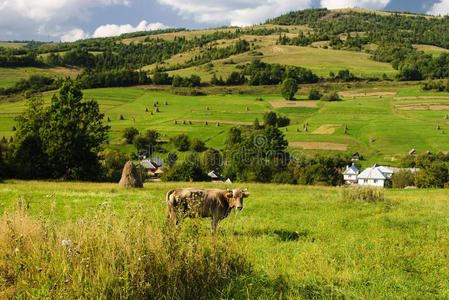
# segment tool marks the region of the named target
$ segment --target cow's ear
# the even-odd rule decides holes
[[[249,197],[250,195],[250,193],[243,193],[243,198]]]
[[[233,197],[233,192],[231,191],[229,192],[228,192],[225,194],[226,198],[230,198],[229,199]]]

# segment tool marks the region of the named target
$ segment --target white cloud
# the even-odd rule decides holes
[[[190,0],[158,0],[159,3],[167,5],[173,8],[182,16],[186,18],[194,18],[197,22],[201,22],[215,24],[228,24],[234,26],[245,26],[263,22],[268,18],[275,17],[293,10],[298,10],[311,7],[312,0],[234,0],[224,1]]]
[[[81,29],[77,28],[75,28],[66,33],[61,36],[61,41],[64,42],[73,42],[82,39],[88,38],[89,36],[88,34]]]
[[[436,15],[448,15],[449,13],[449,0],[441,0],[441,2],[435,3],[432,7],[427,13],[429,14]]]
[[[383,9],[389,4],[390,0],[321,0],[320,3],[322,7],[325,7],[329,9],[346,8],[351,8],[358,7],[356,8],[375,9]]]
[[[58,32],[66,32],[74,26],[69,24],[75,19],[81,20],[85,20],[89,18],[91,9],[116,5],[129,6],[130,0],[0,0],[0,37],[12,32],[23,38],[28,38],[43,34],[58,38],[63,36]]]
[[[147,21],[143,20],[135,27],[129,24],[121,25],[111,24],[103,25],[97,28],[94,33],[92,37],[105,37],[121,35],[121,34],[126,33],[140,31],[145,31],[161,29],[167,28],[168,27],[161,23],[148,23]]]

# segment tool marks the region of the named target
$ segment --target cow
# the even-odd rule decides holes
[[[226,218],[234,207],[239,210],[243,210],[243,198],[249,197],[251,195],[239,189],[230,190],[191,188],[181,188],[168,191],[166,195],[166,202],[168,207],[169,217],[173,224],[178,224],[178,217],[189,217],[193,218],[197,217],[202,218],[211,217],[211,231],[215,233],[219,220]]]

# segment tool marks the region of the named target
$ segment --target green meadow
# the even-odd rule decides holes
[[[449,93],[441,93],[421,92],[418,85],[410,86],[406,83],[388,86],[381,84],[374,86],[354,86],[344,94],[343,101],[336,102],[314,101],[307,100],[308,86],[302,88],[294,101],[286,101],[278,94],[224,94],[216,93],[212,95],[196,96],[175,95],[168,90],[155,90],[149,88],[112,88],[84,90],[85,99],[97,99],[101,110],[110,121],[110,147],[127,151],[135,151],[133,145],[125,145],[122,136],[123,129],[133,126],[140,130],[154,129],[161,133],[161,139],[166,140],[181,133],[204,140],[209,147],[223,148],[227,132],[232,126],[247,125],[252,123],[256,118],[262,121],[264,112],[272,110],[291,118],[291,124],[282,130],[291,145],[291,151],[298,151],[311,154],[326,153],[359,152],[365,157],[364,166],[376,163],[394,164],[398,159],[413,148],[420,152],[429,151],[433,152],[449,150],[449,124],[445,117],[449,112]],[[24,109],[24,102],[0,103],[0,136],[10,137],[14,133],[10,130],[14,124],[14,117]],[[397,95],[384,95],[380,98],[376,93],[383,92],[397,92]],[[159,101],[158,110],[152,105]],[[118,120],[121,114],[125,120]],[[308,130],[304,131],[305,122]],[[348,128],[345,135],[344,126]],[[50,93],[44,96],[49,99]],[[168,144],[163,147],[172,147]],[[440,130],[436,129],[439,124]]]
[[[0,230],[0,252],[5,258],[0,265],[0,282],[5,287],[0,292],[0,297],[74,297],[87,298],[93,294],[101,298],[129,295],[137,291],[151,290],[154,286],[133,285],[137,273],[150,274],[157,263],[142,247],[159,247],[157,243],[163,243],[165,234],[175,240],[187,237],[191,240],[180,245],[175,255],[186,256],[185,264],[190,264],[190,244],[202,255],[211,255],[207,247],[224,244],[228,258],[239,254],[238,265],[249,267],[243,271],[222,257],[220,269],[230,265],[233,271],[226,275],[233,280],[223,279],[211,293],[202,291],[196,297],[239,298],[448,298],[449,271],[446,261],[449,227],[447,193],[442,190],[386,190],[382,202],[349,201],[342,197],[343,189],[335,188],[263,184],[245,184],[251,194],[245,201],[243,210],[221,221],[217,235],[211,236],[208,218],[200,221],[187,219],[173,233],[166,221],[165,192],[176,187],[197,186],[212,188],[224,188],[221,184],[201,183],[146,183],[143,189],[119,189],[117,184],[6,181],[0,185],[0,223],[5,224]],[[71,239],[78,256],[67,255],[61,239]],[[204,265],[194,267],[197,272],[215,272],[208,267],[215,267],[212,256],[210,261],[202,259]],[[181,298],[187,296],[180,283],[175,291],[170,290],[171,296]],[[141,234],[154,240],[137,239],[131,246],[125,240],[133,238],[135,234]],[[10,238],[11,234],[21,235],[22,243]],[[51,286],[45,281],[58,273]],[[167,264],[160,272],[164,274],[171,268]],[[92,268],[84,268],[85,261],[90,261]],[[24,267],[8,270],[15,264]],[[118,233],[124,229],[128,237]],[[138,259],[144,268],[133,262]],[[15,285],[11,287],[11,281],[17,280]],[[215,276],[205,280],[215,281]],[[11,255],[15,250],[20,256]]]

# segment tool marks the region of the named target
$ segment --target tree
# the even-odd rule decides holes
[[[101,170],[98,158],[98,153],[102,149],[101,145],[107,140],[107,133],[110,126],[104,126],[102,122],[104,115],[100,113],[98,104],[95,100],[83,101],[83,95],[79,86],[70,81],[66,81],[61,88],[58,93],[53,96],[50,102],[50,106],[45,110],[45,120],[39,130],[39,134],[45,154],[48,155],[49,164],[52,172],[52,177],[57,178],[84,180],[97,180]]]
[[[147,130],[145,134],[145,136],[148,140],[148,143],[154,146],[155,145],[157,144],[157,140],[159,137],[159,133],[157,131],[153,130]]]
[[[298,90],[298,88],[296,80],[291,78],[288,78],[284,80],[281,86],[281,93],[283,97],[287,100],[293,100],[294,98],[294,96]]]
[[[278,115],[274,112],[270,111],[271,112],[265,112],[264,115],[264,126],[277,126],[278,121],[277,116]]]
[[[134,140],[134,139],[139,133],[139,132],[136,128],[132,127],[128,127],[130,128],[125,128],[123,132],[123,136],[128,144],[132,144]]]
[[[189,150],[190,146],[190,141],[187,135],[183,134],[180,134],[172,138],[172,141],[175,147],[180,151],[185,151]]]
[[[241,142],[242,140],[241,133],[242,135],[241,129],[237,127],[232,127],[228,132],[227,138],[226,142],[227,146],[232,146]]]
[[[401,171],[395,173],[391,176],[392,186],[394,188],[403,188],[409,186],[413,186],[415,183],[415,177],[411,171],[407,170],[399,170]]]
[[[202,157],[201,164],[202,167],[205,172],[209,172],[213,170],[217,172],[221,172],[223,167],[223,158],[218,150],[217,150],[210,148],[204,152]]]
[[[146,149],[151,147],[149,140],[147,137],[143,137],[143,136],[138,135],[134,138],[133,143],[136,147],[137,150],[139,151],[143,149]]]
[[[104,180],[111,182],[118,182],[121,178],[123,167],[128,160],[129,160],[127,156],[123,153],[117,150],[106,149],[98,154],[102,161],[102,165],[104,169]]]
[[[202,151],[206,150],[205,143],[199,139],[195,137],[194,137],[191,142],[191,148],[193,151],[200,152],[204,152]]]

